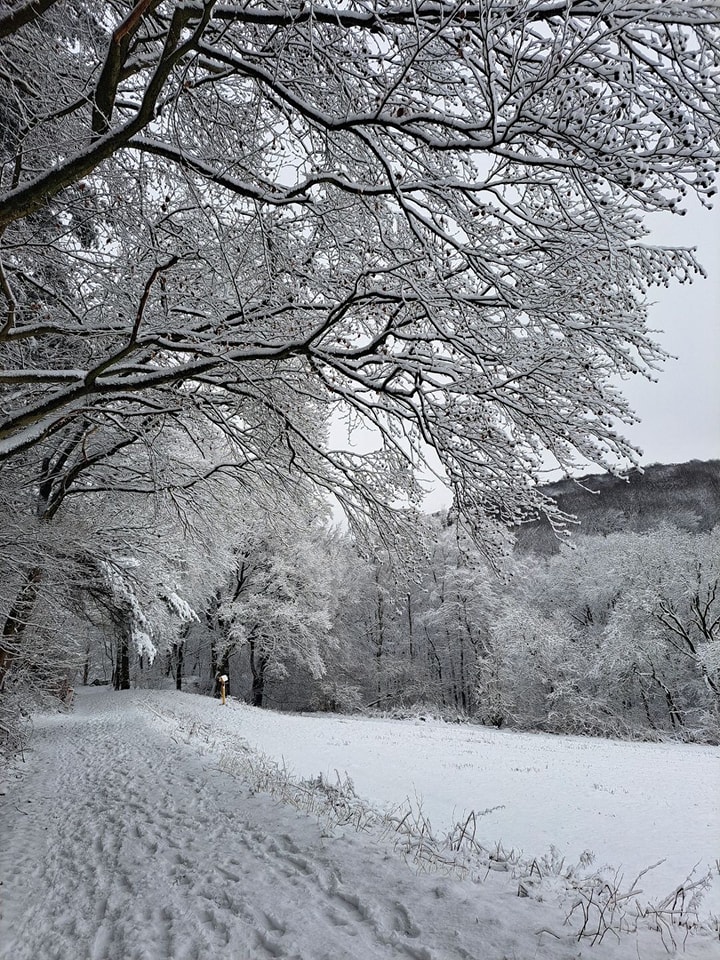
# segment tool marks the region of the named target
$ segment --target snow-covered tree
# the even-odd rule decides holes
[[[492,646],[490,640],[490,627],[496,615],[498,585],[493,574],[471,543],[459,541],[457,527],[452,523],[442,525],[435,521],[435,542],[428,558],[427,571],[421,582],[424,589],[418,598],[418,621],[421,627],[422,645],[431,675],[435,676],[435,688],[442,703],[461,713],[476,713],[480,702],[488,698],[479,692],[492,682]]]
[[[652,373],[662,355],[647,329],[647,301],[653,285],[689,280],[700,268],[691,252],[649,245],[643,220],[655,211],[681,211],[688,192],[709,203],[718,166],[720,18],[714,4],[687,0],[517,1],[303,4],[190,0],[21,0],[0,5],[0,504],[16,537],[0,544],[11,560],[1,577],[0,684],[52,602],[80,593],[88,554],[110,566],[125,587],[94,574],[88,600],[129,591],[139,604],[118,603],[125,624],[168,609],[141,560],[142,526],[158,503],[188,529],[208,515],[214,491],[231,480],[255,519],[307,481],[339,502],[355,530],[385,534],[419,497],[415,474],[432,452],[446,472],[457,510],[491,558],[508,550],[503,527],[539,510],[562,522],[535,482],[548,456],[569,471],[579,456],[612,469],[630,464],[636,454],[618,433],[617,422],[632,420],[617,379]],[[426,596],[405,589],[392,608],[397,650],[408,646]],[[465,567],[456,567],[451,621],[468,612],[471,646],[484,630]],[[369,429],[376,445],[370,454],[331,441],[338,421]],[[466,650],[446,649],[467,702]],[[229,535],[219,537],[221,580],[233,566]],[[318,605],[308,638],[318,636],[324,615]],[[287,567],[285,610],[295,589]],[[305,662],[319,664],[307,639]],[[251,623],[250,609],[232,623]],[[178,581],[163,569],[165,588]]]
[[[672,732],[690,737],[717,738],[718,685],[717,662],[717,532],[695,533],[667,527],[645,533],[584,536],[552,558],[533,556],[522,558],[502,599],[502,613],[491,625],[492,645],[498,659],[498,702],[506,723],[555,731],[599,734]]]
[[[267,681],[287,678],[290,667],[300,668],[316,680],[325,674],[325,650],[337,643],[330,633],[342,569],[336,537],[326,528],[326,510],[321,501],[310,499],[285,499],[272,514],[249,508],[247,515],[237,529],[232,564],[211,598],[206,619],[210,632],[212,671],[230,675],[230,656],[246,648],[251,676],[251,702],[258,707],[264,704]]]
[[[0,579],[0,688],[10,666],[43,660],[47,667],[54,663],[72,671],[78,663],[75,636],[87,633],[78,624],[78,616],[91,627],[106,630],[123,654],[123,686],[128,686],[129,657],[163,651],[172,641],[172,630],[188,616],[183,602],[204,603],[209,564],[215,572],[229,561],[222,551],[232,525],[232,509],[238,501],[237,475],[224,472],[232,456],[217,437],[205,436],[203,445],[188,443],[190,421],[160,433],[139,433],[136,424],[118,425],[115,431],[88,428],[39,465],[28,453],[0,470],[0,547],[5,561]],[[38,629],[66,640],[66,655],[49,659]],[[70,611],[71,630],[58,610]],[[247,487],[260,502],[263,492]]]
[[[637,683],[642,690],[648,722],[661,728],[669,726],[676,731],[686,728],[704,729],[717,738],[720,721],[720,530],[716,527],[711,533],[694,535],[677,529],[665,528],[636,539],[634,568],[608,628],[608,642],[632,648]]]
[[[247,437],[246,402],[264,410],[297,467],[333,489],[356,519],[408,494],[406,467],[418,465],[428,444],[439,454],[461,512],[486,531],[487,550],[496,550],[492,526],[548,506],[533,482],[548,450],[567,469],[578,455],[612,466],[632,460],[633,452],[616,432],[615,421],[631,418],[615,377],[649,372],[659,355],[646,329],[646,295],[651,284],[687,279],[698,269],[691,253],[648,246],[641,219],[652,210],[678,210],[688,190],[710,198],[718,159],[718,16],[713,4],[670,0],[589,0],[581,5],[537,0],[393,4],[253,3],[45,0],[1,6],[0,108],[6,122],[0,161],[2,411],[0,457],[13,457],[91,417],[95,423],[142,414],[163,425],[179,404],[193,404],[235,436]],[[380,433],[383,449],[370,461],[335,449],[308,427],[308,407],[325,424],[331,411],[348,409]]]

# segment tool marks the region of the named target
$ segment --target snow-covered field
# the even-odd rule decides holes
[[[667,862],[643,878],[644,899],[651,900],[677,886],[697,862],[699,874],[720,858],[720,750],[712,747],[623,743],[511,733],[442,723],[283,715],[171,692],[132,691],[122,694],[80,691],[73,713],[40,716],[22,775],[5,783],[0,801],[0,958],[7,960],[251,960],[277,956],[295,960],[375,960],[380,957],[425,960],[572,960],[595,957],[599,960],[654,960],[668,955],[673,943],[641,925],[637,935],[608,933],[598,945],[577,938],[578,913],[565,925],[569,907],[517,896],[519,879],[509,871],[489,871],[482,882],[434,871],[419,874],[399,856],[388,836],[334,827],[278,802],[227,772],[221,756],[243,742],[287,763],[298,776],[348,771],[358,794],[382,806],[418,796],[437,834],[468,810],[502,806],[479,820],[483,838],[540,858],[553,843],[570,861],[589,848],[600,862],[619,866],[627,879],[664,856]],[[672,930],[678,951],[690,959],[709,960],[718,956],[717,934]],[[718,912],[718,880],[703,903],[704,913]]]
[[[399,721],[348,717],[301,716],[259,711],[236,703],[227,725],[269,756],[283,759],[299,776],[348,772],[359,794],[374,802],[394,804],[417,795],[436,832],[447,828],[467,811],[491,810],[480,823],[486,841],[520,849],[526,857],[538,857],[554,845],[572,863],[587,849],[594,853],[598,864],[610,864],[631,880],[647,866],[666,860],[643,878],[643,890],[651,897],[665,894],[684,880],[696,864],[703,872],[720,858],[720,747],[666,743],[642,743],[512,732],[432,720]],[[720,915],[720,876],[704,906]]]

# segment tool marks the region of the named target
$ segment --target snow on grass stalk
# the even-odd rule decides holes
[[[222,733],[192,717],[184,717],[147,703],[148,710],[171,726],[170,736],[218,757],[219,770],[242,781],[250,791],[266,793],[280,802],[317,819],[328,837],[341,828],[377,835],[378,842],[391,842],[393,849],[420,873],[437,872],[482,884],[494,872],[504,872],[517,881],[517,896],[558,902],[568,908],[565,922],[574,938],[598,945],[609,933],[619,940],[622,934],[635,934],[640,926],[658,932],[667,952],[676,950],[689,934],[703,930],[720,936],[719,918],[701,919],[697,910],[712,881],[711,873],[697,877],[694,871],[664,899],[642,904],[641,878],[665,861],[660,861],[642,870],[628,887],[623,886],[624,877],[618,871],[608,877],[607,867],[590,871],[595,856],[587,851],[570,866],[553,846],[544,857],[529,859],[499,843],[490,847],[477,838],[478,819],[491,813],[499,807],[470,812],[442,835],[437,835],[424,811],[420,796],[381,811],[357,795],[352,779],[336,770],[334,781],[323,774],[303,779],[295,776],[285,765],[252,748],[245,740]]]

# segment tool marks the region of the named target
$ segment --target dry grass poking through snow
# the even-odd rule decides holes
[[[657,932],[668,955],[684,949],[689,935],[700,931],[720,939],[720,917],[700,918],[699,906],[713,879],[711,872],[699,876],[694,871],[665,898],[651,902],[643,901],[642,879],[663,860],[644,869],[627,885],[619,872],[609,879],[604,872],[593,870],[594,855],[586,852],[576,864],[568,864],[553,847],[546,856],[530,860],[498,844],[491,850],[478,839],[478,821],[496,808],[473,812],[442,835],[437,834],[423,811],[421,798],[382,811],[357,796],[352,779],[337,772],[333,781],[321,774],[307,780],[292,775],[286,766],[251,748],[246,741],[223,734],[203,722],[148,704],[148,708],[159,718],[174,728],[173,736],[202,745],[219,756],[219,769],[241,780],[251,791],[266,793],[281,803],[316,818],[327,836],[342,828],[375,835],[380,841],[390,841],[396,852],[421,873],[437,872],[485,883],[493,872],[509,873],[517,882],[517,896],[560,903],[566,910],[565,922],[577,940],[596,945],[608,937],[619,939],[643,927]],[[553,937],[559,936],[554,930],[543,931]]]

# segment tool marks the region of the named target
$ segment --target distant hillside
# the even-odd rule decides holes
[[[668,523],[685,529],[701,531],[708,530],[720,522],[720,460],[704,461],[693,460],[687,463],[666,465],[657,464],[646,467],[643,472],[634,469],[625,480],[606,474],[592,475],[545,485],[542,489],[557,502],[562,510],[577,517],[581,524],[573,529],[573,535],[619,532],[644,532]],[[516,532],[520,550],[544,553],[556,552],[558,544],[545,518],[522,526]]]

